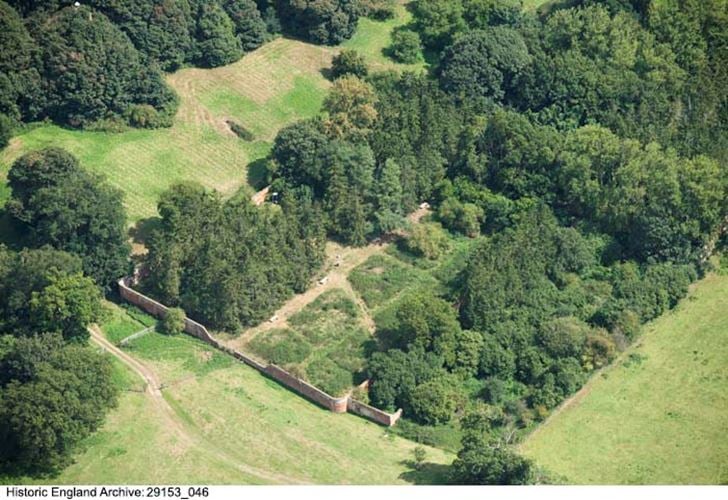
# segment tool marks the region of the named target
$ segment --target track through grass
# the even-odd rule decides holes
[[[426,466],[417,472],[411,464],[415,443],[395,436],[387,429],[349,414],[334,414],[318,407],[250,368],[186,335],[172,337],[152,333],[133,342],[125,351],[156,373],[162,385],[164,399],[174,410],[176,421],[193,440],[183,440],[165,424],[164,417],[148,395],[130,390],[123,393],[118,407],[110,412],[102,429],[86,440],[74,463],[57,477],[46,480],[55,484],[175,484],[248,484],[271,483],[392,484],[442,481],[453,456],[437,449],[427,448]],[[119,383],[129,388],[135,375],[118,375]],[[115,370],[129,370],[123,364],[115,363]]]

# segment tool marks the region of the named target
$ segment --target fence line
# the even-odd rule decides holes
[[[118,342],[118,345],[121,346],[125,345],[129,342],[140,337],[145,335],[155,329],[155,326],[150,326],[145,328],[126,337]]]
[[[342,413],[349,412],[386,426],[393,426],[401,416],[402,410],[390,414],[360,401],[354,399],[351,393],[341,397],[334,397],[276,365],[272,364],[263,365],[256,360],[239,351],[230,348],[217,341],[209,332],[205,326],[187,317],[184,324],[184,331],[197,338],[230,355],[310,400],[335,413]],[[118,284],[120,296],[125,300],[159,319],[163,318],[169,308],[158,302],[133,289],[134,278],[129,277],[118,280]],[[366,382],[359,387],[366,387]]]

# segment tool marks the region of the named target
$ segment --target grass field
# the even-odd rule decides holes
[[[351,39],[343,43],[342,47],[356,50],[365,56],[372,70],[377,71],[392,69],[416,71],[420,71],[426,68],[424,60],[415,64],[405,65],[396,63],[385,54],[385,50],[391,43],[391,33],[394,28],[407,24],[412,20],[412,15],[405,7],[406,2],[400,2],[395,8],[395,15],[392,19],[382,22],[364,18],[360,18],[356,33]]]
[[[387,429],[349,414],[334,414],[320,408],[229,357],[188,336],[170,337],[153,333],[133,341],[126,351],[153,369],[162,383],[164,400],[174,409],[173,421],[167,421],[151,397],[139,391],[139,379],[118,362],[115,379],[124,389],[118,407],[111,411],[102,429],[86,440],[73,465],[47,482],[67,484],[127,484],[150,483],[213,484],[306,483],[389,484],[440,481],[453,456],[437,449],[427,448],[426,468],[417,472],[410,464],[415,443],[395,436]]]
[[[688,297],[676,309],[648,325],[638,343],[601,375],[595,376],[571,404],[540,427],[522,446],[522,451],[552,472],[562,476],[570,483],[601,484],[712,484],[728,482],[728,331],[728,276],[713,274],[696,284]]]
[[[112,343],[117,344],[122,340],[138,332],[156,324],[156,320],[150,316],[135,308],[130,306],[119,307],[113,306],[109,306],[105,312],[104,329],[106,336]]]
[[[317,115],[330,83],[322,74],[339,48],[324,47],[287,39],[279,38],[248,54],[236,63],[215,69],[186,68],[167,76],[167,81],[180,97],[181,103],[172,128],[152,130],[132,130],[120,133],[91,132],[66,129],[51,125],[41,125],[18,135],[0,154],[0,208],[10,194],[3,181],[12,162],[24,152],[50,146],[63,147],[78,157],[83,167],[106,176],[110,183],[125,192],[125,203],[130,223],[155,215],[158,197],[169,185],[182,180],[197,181],[228,196],[244,189],[251,192],[261,186],[261,170],[248,167],[267,155],[277,131],[294,120]],[[387,60],[382,53],[392,29],[407,20],[408,12],[400,5],[396,19],[384,22],[362,19],[355,37],[344,45],[361,51],[375,69],[409,68]],[[236,136],[229,128],[228,119],[238,123],[254,134],[254,140],[247,142]]]

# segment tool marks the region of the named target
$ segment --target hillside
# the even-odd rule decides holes
[[[116,381],[123,389],[118,407],[110,412],[102,428],[83,442],[73,464],[48,481],[54,484],[272,484],[384,484],[442,482],[446,466],[454,458],[448,453],[428,447],[424,468],[417,472],[411,464],[416,443],[397,437],[385,428],[349,414],[334,414],[320,408],[231,358],[188,336],[172,337],[151,333],[129,343],[124,352],[143,365],[155,384],[160,384],[162,401],[145,391],[143,381],[125,365],[115,360]],[[113,313],[102,328],[106,336],[116,341],[134,331],[143,329],[149,318],[135,312],[133,318],[120,308],[111,305]]]
[[[229,196],[241,189],[251,191],[259,186],[261,170],[250,166],[265,157],[278,130],[289,123],[317,114],[330,83],[322,74],[340,48],[322,46],[279,37],[230,65],[212,69],[187,68],[168,75],[167,81],[180,97],[180,106],[171,128],[151,129],[133,129],[119,133],[95,132],[67,129],[54,125],[39,125],[13,138],[9,146],[0,152],[0,180],[4,179],[13,161],[25,152],[51,146],[62,147],[78,157],[83,166],[107,177],[110,183],[124,191],[128,218],[132,223],[155,214],[158,196],[170,185],[183,180],[196,181]],[[382,49],[388,44],[392,29],[408,21],[410,15],[399,5],[396,18],[384,22],[361,19],[359,31],[341,47],[359,50],[376,69],[416,69],[422,66],[398,65],[382,55]],[[254,139],[248,142],[236,137],[226,121],[231,119],[253,133]],[[3,185],[0,189],[0,205],[10,196]]]
[[[728,398],[725,389],[728,379],[728,317],[725,313],[728,299],[728,276],[713,274],[696,284],[690,294],[676,309],[648,325],[641,339],[611,367],[595,377],[557,413],[537,430],[522,446],[523,453],[551,471],[564,477],[566,482],[581,484],[724,484],[728,479],[728,443],[726,439]]]

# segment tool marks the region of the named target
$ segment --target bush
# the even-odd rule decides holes
[[[125,115],[128,122],[132,127],[143,128],[156,128],[161,126],[160,116],[156,109],[150,105],[146,104],[138,104],[129,107],[126,112]]]
[[[420,60],[422,51],[422,44],[419,35],[415,32],[408,29],[396,29],[392,34],[392,42],[388,50],[390,56],[395,60],[401,63],[408,64],[414,64]]]
[[[383,21],[393,19],[395,15],[396,0],[360,0],[362,15],[376,20]]]
[[[255,136],[250,131],[240,124],[234,121],[230,120],[226,120],[226,122],[230,128],[232,132],[236,134],[240,138],[245,141],[250,142],[254,140]]]
[[[340,396],[347,392],[353,386],[353,378],[351,373],[345,370],[329,358],[325,357],[313,361],[306,367],[306,377],[307,381],[334,397]]]
[[[335,79],[345,75],[352,74],[360,78],[366,77],[368,73],[368,68],[365,59],[360,53],[355,50],[349,49],[344,49],[333,58],[331,72],[332,78]]]
[[[161,321],[161,325],[160,325],[162,332],[168,335],[178,335],[184,331],[186,314],[181,308],[169,308]]]
[[[437,259],[446,253],[450,246],[447,236],[441,225],[434,223],[429,224],[423,224],[415,225],[405,243],[406,249],[412,254],[425,257],[431,260]]]

